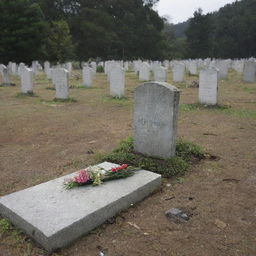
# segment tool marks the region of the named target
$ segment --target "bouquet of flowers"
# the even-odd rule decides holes
[[[67,180],[66,179],[63,186],[67,189],[71,189],[75,187],[87,185],[91,184],[95,186],[99,185],[103,183],[103,181],[118,179],[129,177],[133,175],[135,170],[135,169],[130,167],[126,164],[124,164],[120,166],[107,171],[97,166],[91,166],[78,172],[78,175],[71,179]]]

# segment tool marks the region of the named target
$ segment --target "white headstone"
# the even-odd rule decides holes
[[[53,81],[55,85],[56,93],[56,99],[68,99],[69,95],[69,71],[63,68],[57,68],[53,70],[54,73],[53,78],[54,76]]]
[[[26,67],[24,67],[21,71],[21,92],[26,94],[28,93],[32,93],[33,91],[33,71],[30,69]]]
[[[256,62],[253,60],[249,60],[245,62],[243,77],[243,79],[244,81],[249,83],[253,83],[255,82],[256,70]]]
[[[154,80],[160,82],[167,82],[167,68],[165,68],[161,66],[156,66],[154,69]]]
[[[149,81],[150,79],[150,67],[148,63],[144,62],[140,65],[139,74],[139,80],[142,81]]]
[[[86,87],[92,87],[93,71],[93,69],[88,66],[84,66],[83,69],[83,85]]]
[[[173,82],[182,82],[184,81],[185,73],[185,65],[182,63],[175,63],[173,67]]]
[[[125,71],[122,67],[118,66],[114,66],[110,72],[110,92],[111,96],[115,97],[119,97],[120,98],[124,96],[125,90]]]
[[[200,71],[199,82],[199,101],[201,104],[212,105],[217,105],[218,101],[218,80],[219,82],[218,75],[218,70],[215,68],[205,68]]]
[[[2,85],[7,86],[11,85],[11,82],[9,74],[8,69],[5,65],[1,64],[0,65],[0,73],[2,77]]]
[[[135,141],[134,146],[136,152],[155,157],[168,158],[175,155],[176,145],[178,111],[180,92],[177,88],[166,83],[154,82],[148,82],[136,88],[135,93],[135,109],[134,120],[135,136],[134,134]]]
[[[228,77],[228,73],[230,64],[228,60],[220,60],[216,62],[216,67],[219,71],[219,78],[222,79],[227,79]]]

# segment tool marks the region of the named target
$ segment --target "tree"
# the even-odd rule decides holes
[[[66,60],[70,60],[74,57],[73,53],[72,36],[71,38],[69,27],[66,21],[62,20],[60,21],[55,21],[50,24],[48,31],[48,36],[46,44],[46,48],[47,60],[54,62],[64,63]]]
[[[30,63],[33,60],[42,58],[44,54],[43,48],[46,36],[45,32],[46,24],[43,19],[43,15],[41,10],[38,4],[34,3],[31,4],[29,0],[17,0],[13,1],[7,0],[0,0],[0,13],[1,17],[0,28],[0,58],[1,62],[6,63],[9,61]]]
[[[190,19],[189,25],[185,33],[187,38],[186,40],[187,46],[187,57],[192,58],[206,58],[210,56],[211,54],[211,45],[210,41],[211,37],[211,32],[212,30],[210,16],[209,14],[205,15],[203,15],[203,11],[199,8],[198,10],[194,12],[194,17]]]

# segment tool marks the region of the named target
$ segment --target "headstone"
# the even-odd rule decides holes
[[[72,66],[72,62],[67,62],[66,65],[66,69],[68,70],[69,74],[71,74],[73,67]]]
[[[93,75],[95,76],[97,71],[97,63],[95,62],[91,62],[91,66]]]
[[[230,64],[228,60],[220,60],[216,62],[216,67],[219,71],[219,78],[222,79],[227,79],[228,77],[229,66]]]
[[[136,152],[149,156],[163,158],[168,158],[175,155],[176,145],[177,126],[178,116],[178,111],[180,92],[177,88],[166,83],[154,82],[147,82],[135,89],[135,109],[134,120],[135,136],[134,134],[135,141],[134,146]]]
[[[185,65],[182,63],[175,63],[173,67],[173,82],[182,82],[184,81],[185,73]]]
[[[2,85],[7,86],[11,85],[11,82],[9,74],[8,69],[5,65],[1,64],[0,65],[0,71],[2,78]]]
[[[39,71],[38,69],[39,65],[39,62],[37,61],[32,61],[32,70],[34,74],[34,75],[38,75]]]
[[[18,67],[18,75],[21,76],[22,72],[26,66],[24,63],[20,63]]]
[[[199,101],[201,104],[212,105],[216,105],[218,102],[218,76],[218,70],[215,68],[205,68],[200,71],[199,82]]]
[[[188,70],[190,75],[196,75],[198,74],[198,70],[197,72],[198,65],[196,60],[191,60],[193,61],[189,61],[188,66]]]
[[[93,70],[93,69],[88,66],[84,66],[86,67],[83,67],[83,85],[86,87],[92,87]]]
[[[248,60],[250,61],[246,61],[245,63],[243,77],[243,81],[250,83],[254,83],[255,82],[256,70],[256,62],[252,60]]]
[[[124,96],[125,90],[125,71],[122,67],[118,66],[114,66],[110,72],[110,92],[111,96],[120,98]]]
[[[140,67],[139,72],[139,80],[142,81],[149,81],[150,79],[150,67],[148,63],[144,62],[143,62]]]
[[[57,68],[53,70],[54,74],[53,77],[54,77],[53,81],[55,85],[56,93],[56,99],[68,99],[69,95],[69,73],[66,69],[62,68]]]
[[[44,61],[44,70],[48,79],[51,79],[49,78],[50,76],[50,62],[46,61],[45,63]]]
[[[17,75],[17,67],[16,63],[11,63],[11,72],[13,75]]]
[[[68,191],[63,188],[64,180],[73,178],[78,173],[73,173],[66,176],[62,177],[4,196],[0,198],[0,214],[11,221],[15,225],[43,246],[46,250],[50,252],[68,245],[97,227],[102,224],[107,220],[136,203],[144,199],[161,186],[161,175],[145,170],[141,170],[136,172],[133,176],[127,178],[105,182],[103,185],[94,187],[92,185],[82,186]],[[106,162],[97,165],[107,171],[117,167],[118,165]]]
[[[30,69],[26,67],[24,67],[21,74],[21,92],[25,94],[32,93],[33,93],[33,71]]]
[[[154,80],[160,82],[167,82],[167,68],[165,68],[161,66],[156,66],[154,69]]]

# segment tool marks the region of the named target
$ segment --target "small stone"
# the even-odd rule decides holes
[[[223,229],[227,227],[227,224],[224,222],[218,219],[216,219],[215,222],[215,224],[218,228]]]
[[[183,210],[176,208],[172,208],[165,213],[165,214],[168,218],[172,219],[175,223],[180,223],[186,221],[190,220],[189,219],[189,218],[188,214],[183,211]]]

